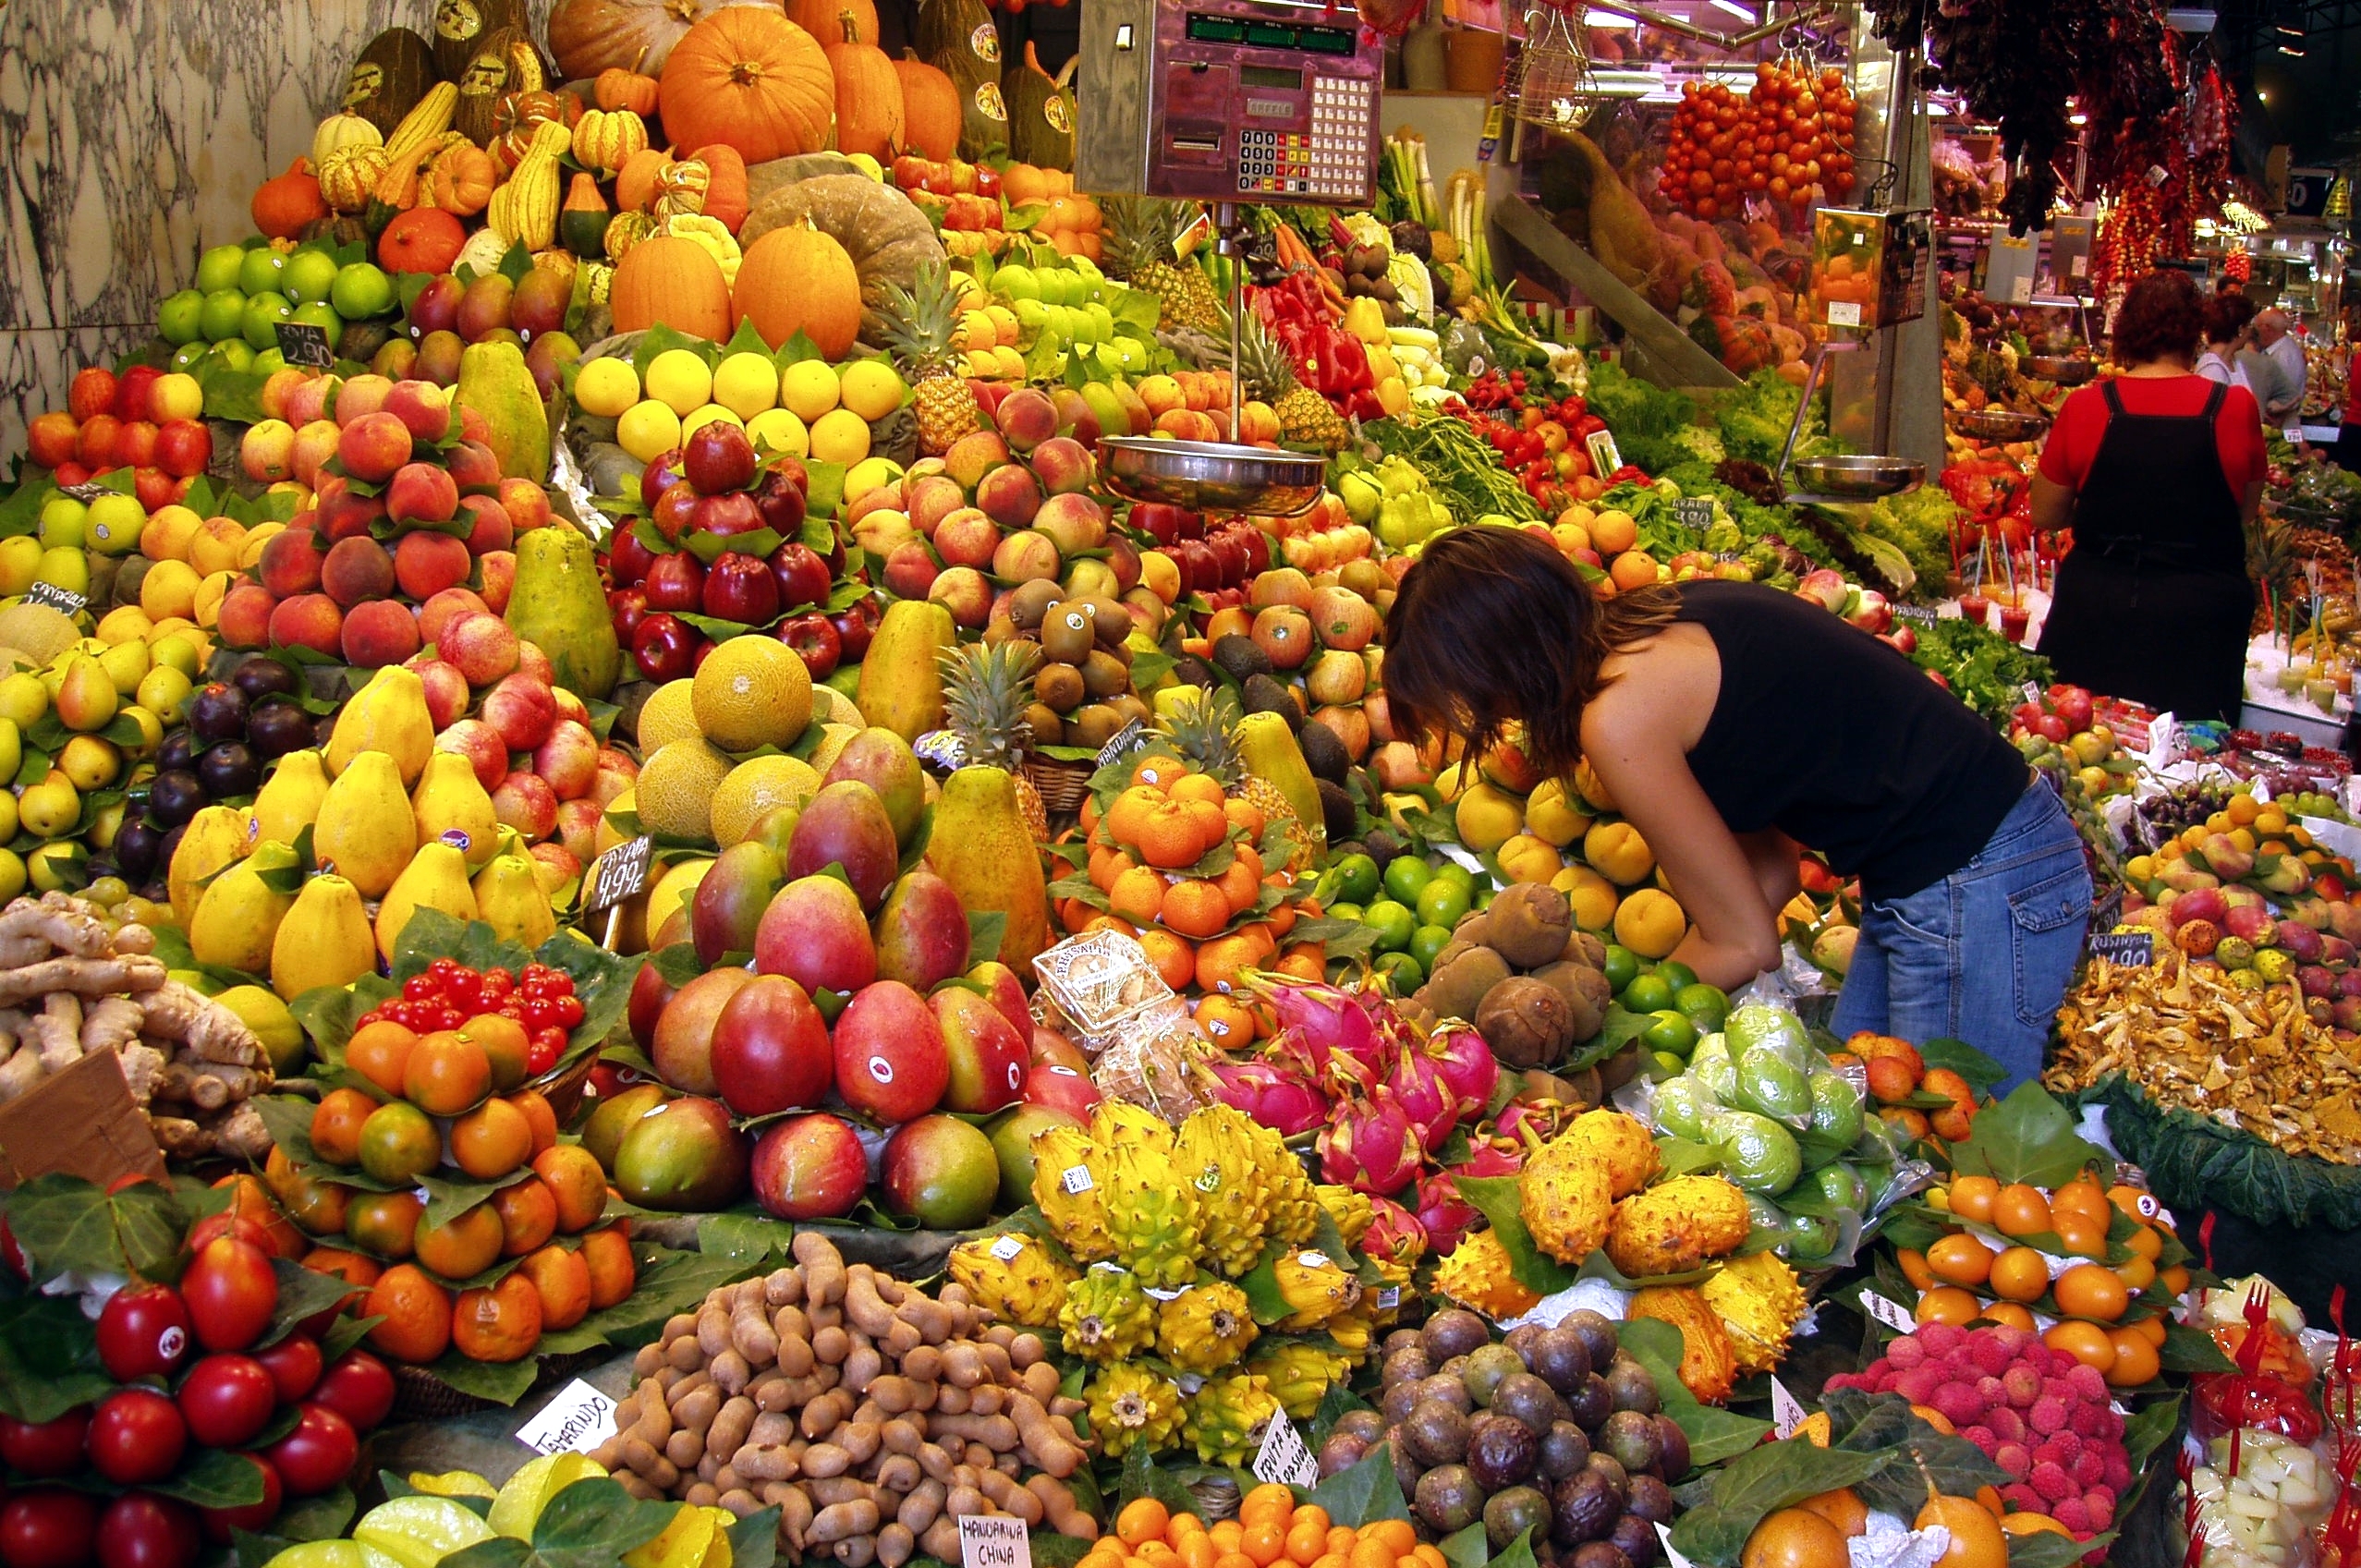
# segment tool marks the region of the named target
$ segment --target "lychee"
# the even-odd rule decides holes
[[[2052,1516],[2079,1539],[2086,1538],[2092,1533],[2092,1525],[2088,1511],[2080,1497],[2070,1497],[2054,1504],[2050,1511]]]
[[[2014,1325],[2002,1324],[1981,1331],[1982,1338],[2004,1349],[2013,1360],[2022,1359],[2026,1347],[2033,1342],[2033,1336],[2026,1331]]]
[[[2114,1498],[2111,1491],[2093,1488],[2083,1495],[2082,1501],[2089,1518],[2091,1527],[2095,1530],[2102,1530],[2109,1527],[2113,1518]]]
[[[1991,1456],[1995,1463],[2014,1478],[2022,1481],[2028,1476],[2033,1466],[2032,1455],[2024,1445],[2016,1443],[2002,1443]]]
[[[2026,1483],[2018,1480],[2002,1489],[2002,1499],[2019,1511],[2037,1513],[2045,1511],[2047,1501]]]
[[[1896,1368],[1907,1369],[1922,1363],[1926,1358],[1925,1349],[1916,1337],[1903,1336],[1895,1340],[1888,1348],[1886,1355],[1880,1358],[1880,1363],[1889,1364]]]
[[[1929,1402],[1956,1428],[1978,1422],[1986,1411],[1986,1402],[1976,1390],[1963,1383],[1948,1382],[1937,1387]]]
[[[2073,1430],[2083,1437],[2095,1440],[2103,1440],[2112,1435],[2109,1429],[2109,1420],[2113,1417],[2113,1412],[2104,1405],[2078,1404],[2072,1411],[2070,1419]]]
[[[2041,1378],[2038,1371],[2027,1366],[2020,1364],[2010,1368],[2002,1379],[2009,1404],[2017,1410],[2030,1408],[2041,1394]]]
[[[2029,1484],[2046,1499],[2054,1501],[2079,1495],[2080,1489],[2067,1471],[2052,1462],[2042,1462],[2034,1465],[2027,1477]]]
[[[1930,1355],[1939,1356],[1948,1355],[1963,1343],[1966,1337],[1964,1330],[1955,1325],[1937,1322],[1926,1325],[1919,1329],[1917,1335],[1923,1348]]]
[[[1988,1406],[2006,1404],[2006,1388],[2001,1379],[1994,1375],[1983,1375],[1973,1380],[1978,1397]]]
[[[2046,1375],[2042,1381],[2042,1393],[2044,1397],[2050,1397],[2070,1402],[2075,1397],[2071,1387],[2063,1375]]]
[[[2106,1472],[2105,1460],[2096,1448],[2086,1448],[2074,1461],[2071,1466],[2071,1473],[2077,1484],[2087,1489],[2097,1486],[2104,1480]]]
[[[2070,1388],[2084,1399],[2104,1404],[2111,1396],[2102,1375],[2094,1367],[2078,1363],[2066,1374],[2066,1380]]]
[[[2062,1466],[2072,1468],[2085,1446],[2080,1437],[2070,1429],[2057,1432],[2046,1440],[2045,1447],[2053,1451],[2051,1454]]]
[[[1985,1417],[1985,1424],[1999,1441],[2021,1441],[2026,1434],[2022,1417],[2015,1410],[2005,1405],[1999,1405],[1988,1411]]]
[[[1988,1376],[1998,1378],[2016,1361],[2013,1348],[2002,1343],[1993,1332],[1980,1331],[1970,1338],[1969,1352],[1978,1369]]]
[[[2035,1433],[2047,1434],[2065,1429],[2069,1421],[2069,1411],[2065,1401],[2046,1393],[2033,1404],[2027,1419],[2030,1427]]]
[[[1892,1390],[1912,1404],[1929,1404],[1938,1389],[1947,1387],[1939,1369],[1929,1366],[1922,1366],[1900,1374],[1892,1386]]]
[[[2112,1448],[2104,1456],[2105,1471],[2103,1481],[2110,1489],[2119,1494],[2129,1486],[2131,1477],[2127,1453],[2120,1448]]]

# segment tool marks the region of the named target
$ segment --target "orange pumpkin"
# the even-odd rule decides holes
[[[750,321],[766,342],[776,349],[801,330],[824,358],[834,361],[848,353],[858,334],[862,310],[860,283],[850,256],[834,237],[806,225],[791,225],[766,232],[747,249],[735,283],[733,331],[737,321]],[[618,313],[617,331],[625,330]]]
[[[655,79],[624,67],[609,67],[600,73],[594,83],[595,100],[600,109],[608,111],[627,110],[643,117],[655,112],[659,85]]]
[[[262,183],[250,202],[250,214],[257,229],[270,238],[298,238],[308,225],[330,215],[330,210],[306,158],[298,156],[284,174]]]
[[[707,164],[709,176],[702,212],[720,221],[735,235],[748,216],[750,207],[748,182],[745,163],[736,149],[722,142],[697,149],[690,156]]]
[[[434,274],[450,272],[469,237],[456,216],[436,208],[416,207],[394,218],[380,236],[377,252],[378,263],[390,273],[420,273]]]
[[[712,254],[693,239],[658,235],[634,243],[617,263],[608,298],[616,333],[639,331],[661,322],[679,332],[716,341],[727,340],[734,326],[730,290]]]
[[[615,207],[618,212],[649,211],[659,192],[661,173],[669,160],[663,152],[651,148],[643,148],[627,159],[615,182]]]
[[[962,124],[962,104],[958,88],[947,73],[920,60],[914,51],[906,50],[903,58],[892,62],[903,92],[906,145],[926,159],[943,163],[954,158]]]
[[[516,167],[531,145],[537,126],[550,120],[573,128],[583,113],[579,96],[570,91],[552,91],[544,89],[518,91],[505,95],[494,109],[495,136],[489,148],[503,176]]]
[[[499,175],[492,154],[465,141],[456,141],[437,153],[430,163],[421,186],[424,203],[464,217],[481,212],[488,203]]]
[[[847,153],[865,153],[882,160],[892,159],[904,143],[906,124],[902,87],[890,59],[873,43],[860,41],[858,18],[849,0],[839,0],[836,35],[824,51],[834,79],[838,150]]]
[[[693,147],[723,141],[736,148],[748,164],[823,150],[828,146],[836,103],[834,75],[827,57],[810,34],[780,15],[752,6],[736,6],[714,12],[697,22],[674,48],[661,77],[659,106],[665,128],[677,144]]]
[[[786,18],[826,44],[842,37],[842,13],[850,12],[860,43],[875,46],[880,37],[878,18],[873,0],[786,0],[785,10]]]

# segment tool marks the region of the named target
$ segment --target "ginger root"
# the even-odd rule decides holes
[[[268,1057],[257,1037],[233,1012],[179,982],[167,980],[140,999],[146,1023],[142,1032],[186,1044],[190,1052],[206,1061],[247,1067],[267,1067]]]

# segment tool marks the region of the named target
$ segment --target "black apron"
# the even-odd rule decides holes
[[[2051,661],[2057,679],[2193,720],[2237,721],[2243,701],[2244,667],[2256,598],[2245,571],[2241,506],[2221,465],[2215,425],[2227,387],[2214,383],[2202,412],[2192,416],[2135,415],[2125,411],[2113,381],[2100,386],[2111,413],[2101,443],[2075,501],[2073,548],[2058,568],[2052,602],[2037,651]]]

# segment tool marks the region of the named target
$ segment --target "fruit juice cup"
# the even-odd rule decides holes
[[[2292,695],[2300,692],[2307,677],[2310,665],[2291,662],[2277,675],[2277,685],[2282,693]]]
[[[2000,613],[2001,634],[2013,642],[2021,642],[2026,634],[2029,624],[2029,612],[2020,604],[2002,604]]]
[[[1963,618],[1989,628],[1991,602],[1982,592],[1971,591],[1961,596],[1959,602]]]
[[[2333,681],[2323,678],[2317,678],[2306,681],[2305,690],[2311,701],[2324,712],[2333,712],[2337,692]]]

